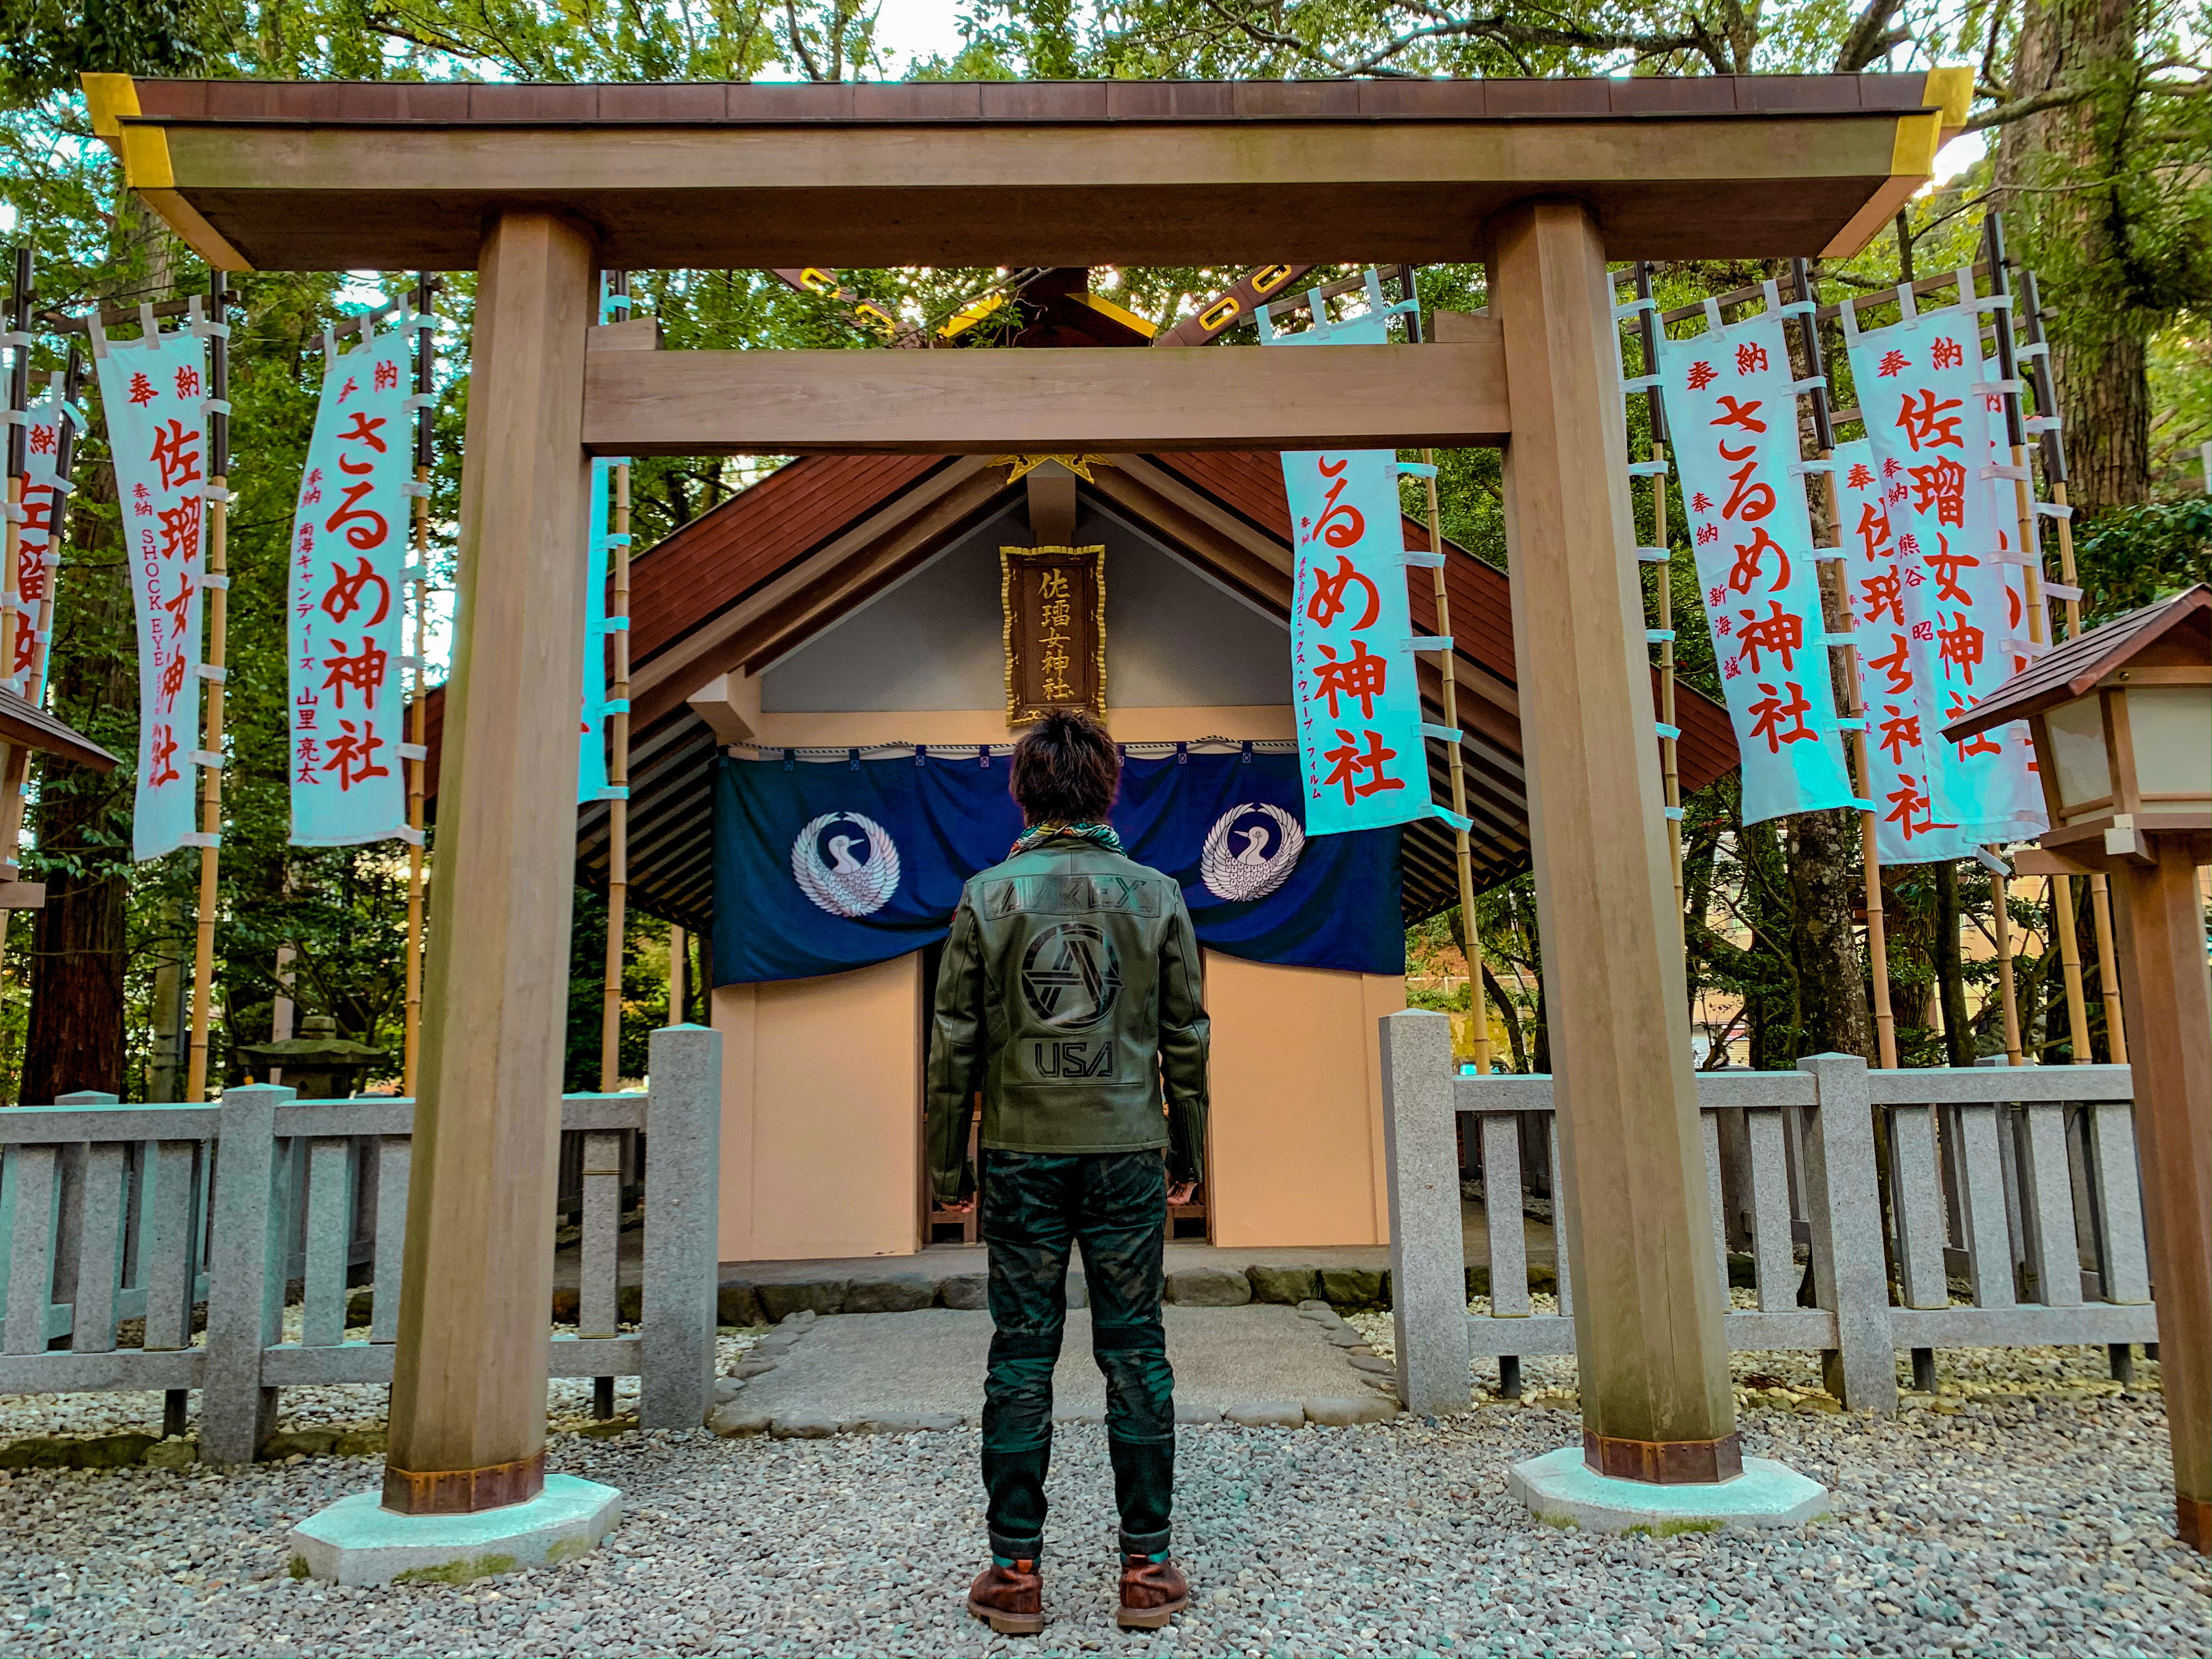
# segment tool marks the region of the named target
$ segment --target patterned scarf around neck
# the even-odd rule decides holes
[[[1092,841],[1109,851],[1118,854],[1123,851],[1122,842],[1109,824],[1084,821],[1071,822],[1046,822],[1034,824],[1024,830],[1010,848],[1008,857],[1017,856],[1054,837],[1073,836]]]

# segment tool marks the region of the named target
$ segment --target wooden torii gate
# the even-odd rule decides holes
[[[1551,1043],[1560,1073],[1563,1170],[1588,1461],[1605,1473],[1679,1483],[1725,1479],[1738,1456],[1710,1225],[1626,465],[1608,260],[1855,253],[1929,177],[1939,143],[1965,119],[1967,71],[1923,75],[1464,82],[594,85],[340,84],[86,79],[96,131],[121,155],[128,185],[216,267],[475,270],[479,273],[459,535],[459,577],[417,1127],[385,1506],[408,1513],[483,1510],[530,1498],[542,1486],[556,1095],[565,1013],[588,455],[892,450],[928,453],[1502,445]],[[1325,357],[1252,348],[929,352],[587,352],[597,269],[1249,264],[1262,258],[1336,263],[1486,261],[1491,307],[1442,344],[1336,348]]]

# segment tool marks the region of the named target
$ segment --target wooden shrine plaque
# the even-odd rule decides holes
[[[1008,724],[1012,726],[1032,722],[1054,708],[1083,708],[1103,720],[1105,713],[1105,639],[1103,544],[1086,547],[1000,548]]]

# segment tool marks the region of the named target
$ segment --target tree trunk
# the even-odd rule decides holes
[[[112,467],[88,459],[81,466],[68,537],[83,552],[107,551],[115,562],[105,571],[81,563],[61,575],[52,663],[52,708],[62,719],[124,757],[124,763],[103,776],[49,757],[42,768],[36,814],[36,857],[48,893],[33,932],[33,988],[21,1100],[50,1102],[59,1093],[88,1089],[123,1093],[126,899],[137,743],[136,644],[121,542],[112,523],[117,495]],[[162,222],[127,190],[118,204],[113,233],[118,286],[153,294],[172,285],[176,244]],[[94,292],[88,299],[104,305],[111,293]]]
[[[1854,1054],[1874,1060],[1874,1044],[1864,980],[1853,923],[1853,905],[1860,886],[1856,866],[1860,844],[1856,813],[1847,808],[1802,815],[1792,821],[1790,866],[1793,919],[1793,944],[1799,979],[1805,1052]]]
[[[123,1093],[126,877],[136,746],[132,743],[121,766],[104,775],[48,756],[44,761],[36,810],[36,855],[47,890],[46,904],[33,915],[31,955],[33,984],[21,1098],[27,1103],[48,1103],[63,1093],[89,1089]],[[134,652],[97,648],[58,654],[52,681],[54,708],[71,726],[95,733],[116,723],[108,712],[128,708],[135,697]],[[118,554],[115,571],[72,570],[61,586],[62,604],[76,613],[73,635],[101,641],[124,637],[129,624]],[[78,501],[89,509],[112,502],[112,473],[101,466],[80,477]],[[113,544],[104,519],[82,509],[71,516],[76,541]]]
[[[1995,158],[1996,205],[2017,216],[2016,245],[2045,275],[2044,298],[2052,307],[2051,357],[2070,471],[2070,501],[2085,514],[2146,501],[2150,493],[2149,398],[2147,372],[2147,318],[2131,299],[2136,229],[2119,185],[2081,187],[2113,178],[2122,168],[2130,127],[2124,114],[2138,62],[2136,9],[2124,0],[2028,0],[2020,27],[2010,95],[2014,100],[2057,88],[2094,85],[2098,95],[2029,116],[2003,129]]]

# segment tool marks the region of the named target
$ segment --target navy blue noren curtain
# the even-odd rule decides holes
[[[714,973],[719,984],[811,977],[885,961],[942,940],[967,878],[1002,860],[1023,825],[1007,791],[1008,757],[902,757],[851,761],[719,760],[714,791]],[[1179,881],[1200,941],[1210,948],[1261,962],[1383,974],[1403,972],[1400,835],[1396,829],[1305,838],[1297,756],[1242,751],[1127,759],[1113,821],[1132,857]]]

